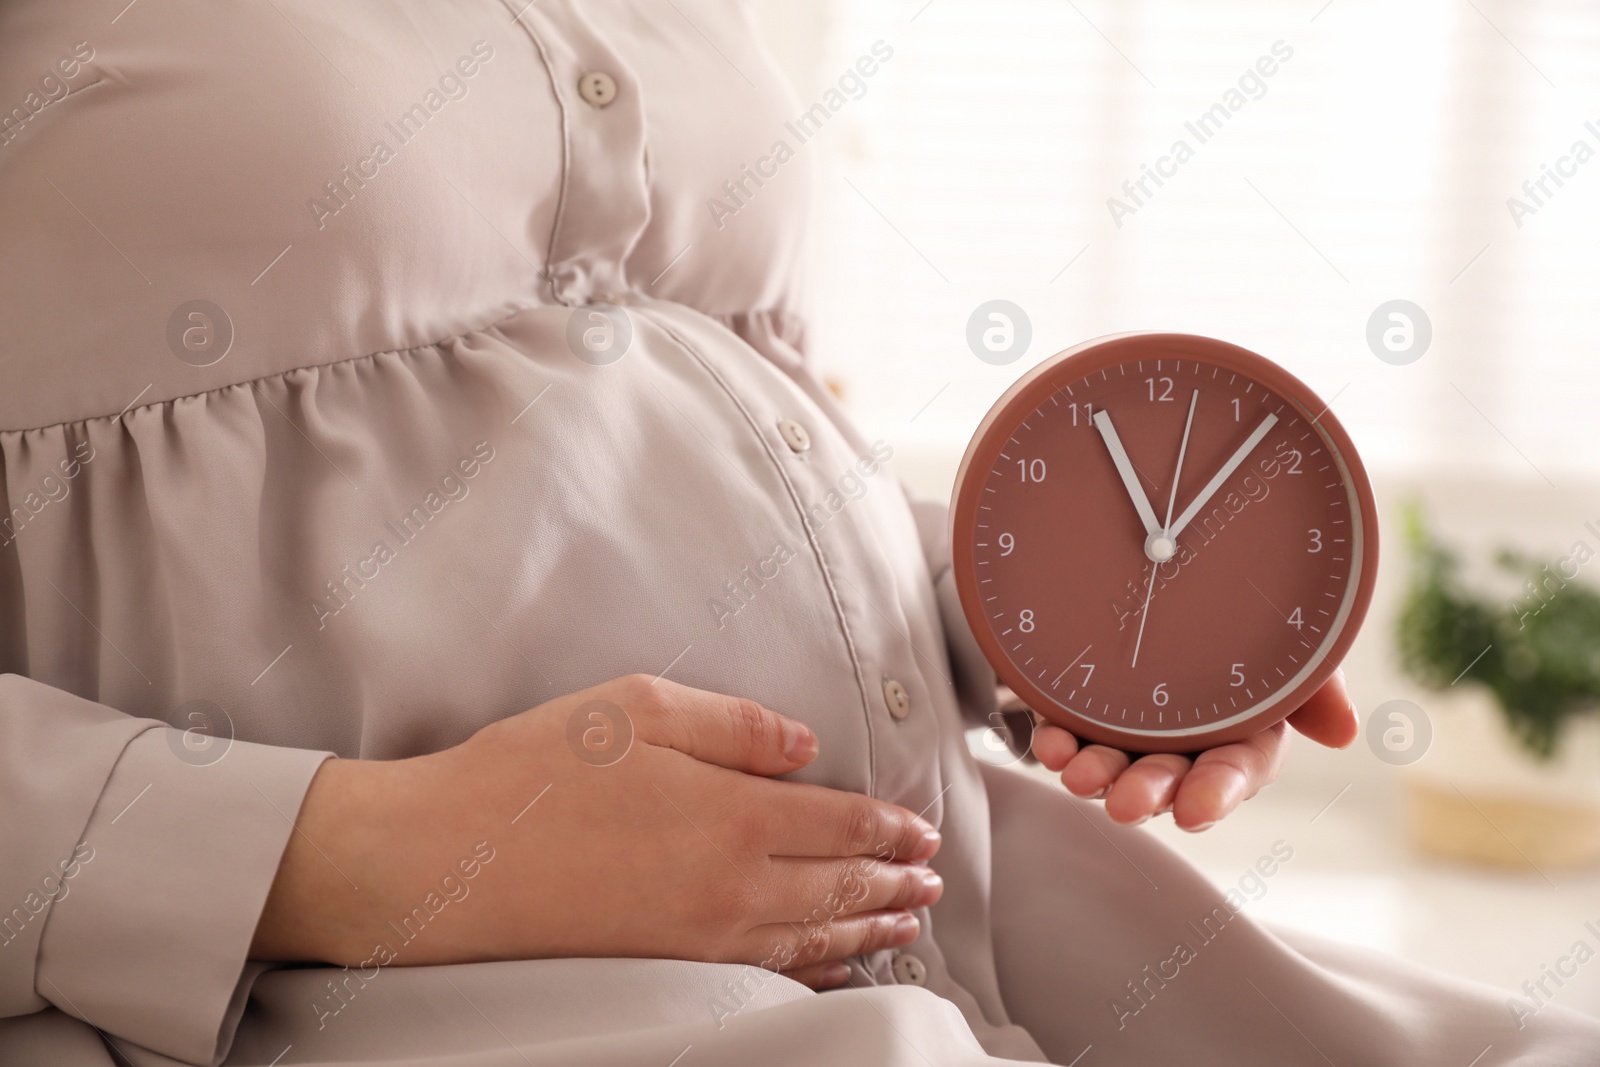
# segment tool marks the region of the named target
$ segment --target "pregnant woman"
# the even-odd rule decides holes
[[[1136,760],[1041,729],[1033,749],[1082,798],[969,757],[962,730],[995,712],[995,685],[956,609],[939,506],[910,506],[885,466],[893,447],[858,436],[807,370],[798,286],[808,190],[798,104],[779,83],[742,6],[713,0],[387,0],[61,4],[10,0],[0,8],[0,985],[0,1062],[10,1064],[993,1064],[1471,1064],[1593,1064],[1600,1024],[1553,1006],[1519,1021],[1494,991],[1335,944],[1263,928],[1133,823],[1164,811],[1200,830],[1273,778],[1285,728],[1199,757]],[[1355,715],[1337,682],[1294,717],[1321,743],[1348,744]],[[892,44],[862,42],[861,78],[893,62]],[[1263,846],[1263,864],[1293,855],[1289,841]]]

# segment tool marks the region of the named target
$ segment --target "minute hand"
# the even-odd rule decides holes
[[[1192,520],[1243,462],[1249,454],[1273,428],[1278,420],[1276,414],[1269,414],[1199,493],[1194,501],[1184,510],[1166,533],[1167,538],[1175,538]]]

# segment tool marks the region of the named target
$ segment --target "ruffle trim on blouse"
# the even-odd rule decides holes
[[[100,422],[115,422],[133,414],[210,396],[219,396],[235,389],[253,389],[267,382],[288,380],[293,375],[374,360],[387,356],[400,356],[428,351],[437,352],[446,346],[478,334],[498,333],[505,324],[528,313],[560,307],[559,305],[534,304],[520,307],[487,323],[421,344],[378,351],[317,364],[309,364],[141,404],[135,402],[117,413],[61,420],[32,427],[0,428],[0,440]],[[804,362],[806,331],[805,320],[793,312],[781,309],[758,309],[749,311],[708,315],[792,375]],[[0,468],[0,488],[4,485],[4,470]],[[777,340],[779,348],[763,342]]]

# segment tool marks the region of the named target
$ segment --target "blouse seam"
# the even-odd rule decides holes
[[[484,324],[470,327],[434,340],[414,345],[380,350],[360,355],[308,364],[237,381],[136,406],[131,405],[115,415],[102,414],[73,419],[64,419],[38,426],[0,429],[0,434],[31,433],[63,427],[103,421],[117,421],[132,412],[143,411],[189,399],[221,393],[231,389],[249,387],[274,379],[281,379],[303,371],[315,371],[392,355],[400,356],[429,349],[433,349],[471,335],[497,331],[502,324],[528,311],[553,305],[535,303],[518,306],[505,315]]]
[[[715,382],[741,415],[761,446],[799,517],[800,527],[816,559],[857,681],[867,728],[868,746],[868,795],[875,795],[877,761],[876,757],[877,739],[871,700],[859,651],[853,638],[828,558],[812,525],[798,491],[774,448],[741,398],[709,361],[681,335],[672,323],[657,315],[650,315],[651,319]]]
[[[223,393],[231,389],[250,387],[269,380],[281,379],[303,371],[315,371],[392,355],[400,356],[429,349],[433,349],[471,335],[498,331],[502,324],[528,311],[548,307],[567,307],[557,304],[532,303],[520,305],[505,315],[484,324],[470,327],[434,340],[408,346],[380,350],[360,355],[318,363],[311,363],[135,406],[131,405],[115,415],[106,414],[66,419],[30,427],[0,428],[0,435],[36,433],[61,427],[84,425],[95,422],[120,420],[129,414],[204,396]],[[803,318],[783,308],[758,308],[726,313],[701,313],[716,321],[770,315],[803,322]]]
[[[522,17],[520,13],[513,17],[533,45],[550,82],[551,92],[559,109],[562,156],[560,184],[545,255],[546,270],[540,272],[549,288],[552,299],[565,306],[560,288],[551,272],[555,264],[555,257],[563,228],[570,190],[572,153],[569,106],[563,93],[559,77],[544,41]]]

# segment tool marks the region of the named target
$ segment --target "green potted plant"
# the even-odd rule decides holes
[[[1411,569],[1397,622],[1397,647],[1402,671],[1421,686],[1441,695],[1428,700],[1436,740],[1434,749],[1408,779],[1413,837],[1430,853],[1511,866],[1567,865],[1600,859],[1600,596],[1584,579],[1584,569],[1600,557],[1589,540],[1578,539],[1564,556],[1544,562],[1512,549],[1501,549],[1492,561],[1502,587],[1494,592],[1466,581],[1459,552],[1434,537],[1418,506],[1404,514]]]

